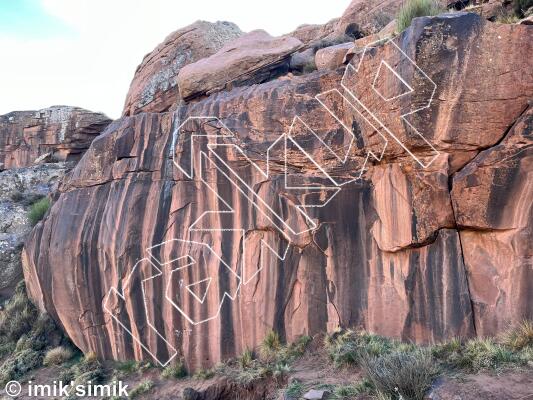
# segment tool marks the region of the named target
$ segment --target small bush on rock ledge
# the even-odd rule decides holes
[[[29,212],[28,217],[32,225],[36,225],[44,216],[48,210],[50,206],[50,200],[45,197],[32,204]]]
[[[397,29],[399,33],[406,29],[410,26],[413,18],[427,16],[432,16],[437,15],[444,11],[446,11],[434,0],[408,0],[402,7],[398,13],[397,22]]]

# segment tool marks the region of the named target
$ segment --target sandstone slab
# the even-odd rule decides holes
[[[229,85],[238,86],[266,81],[279,74],[287,72],[289,63],[288,57],[303,45],[298,39],[290,37],[273,38],[266,31],[258,30],[249,33],[230,43],[212,56],[188,65],[181,69],[178,75],[178,80],[181,96],[185,99],[203,95],[222,90]]]

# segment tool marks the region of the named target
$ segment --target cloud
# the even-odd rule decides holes
[[[200,19],[211,21],[224,20],[235,22],[245,31],[261,28],[275,35],[286,33],[304,23],[322,23],[341,14],[350,0],[330,0],[327,8],[321,2],[274,0],[268,2],[199,0],[192,2],[164,0],[40,0],[43,10],[73,30],[63,35],[45,38],[9,37],[0,34],[0,46],[3,56],[0,66],[0,114],[19,109],[37,109],[56,104],[76,105],[96,111],[102,111],[115,118],[119,117],[135,69],[145,54],[149,52],[171,32]]]

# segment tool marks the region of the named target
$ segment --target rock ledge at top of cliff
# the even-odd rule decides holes
[[[54,106],[34,111],[16,111],[0,116],[0,165],[2,169],[31,166],[40,157],[45,158],[50,161],[75,161],[79,160],[94,138],[98,135],[111,123],[111,119],[101,113],[92,112],[82,108],[69,106]]]
[[[303,46],[298,39],[290,37],[273,37],[263,30],[256,30],[244,35],[225,46],[215,54],[211,56],[185,66],[178,74],[178,81],[181,97],[186,99],[216,92],[228,87],[239,86],[245,86],[256,83],[260,83],[286,73],[289,68],[289,55]]]
[[[213,23],[204,21],[198,21],[188,26],[180,29],[172,33],[152,51],[144,57],[143,61],[137,68],[126,98],[123,115],[132,115],[142,112],[161,112],[166,111],[180,99],[176,78],[179,72],[184,66],[214,54],[226,44],[242,35],[242,31],[234,23],[222,21]]]

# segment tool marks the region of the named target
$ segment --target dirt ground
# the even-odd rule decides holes
[[[305,392],[313,388],[323,388],[327,385],[345,385],[359,382],[363,379],[360,371],[355,368],[334,368],[324,350],[318,346],[312,346],[303,356],[293,363],[287,378],[281,381],[270,379],[255,383],[247,388],[230,383],[223,377],[216,377],[205,380],[199,380],[190,377],[178,380],[161,378],[161,370],[156,368],[149,369],[143,372],[134,372],[122,378],[123,383],[128,385],[129,391],[145,380],[151,380],[155,386],[148,392],[140,395],[136,399],[181,400],[184,388],[194,388],[200,395],[197,400],[263,400],[283,399],[283,389],[295,379],[302,384]],[[437,380],[427,398],[429,400],[533,400],[533,368],[519,370],[515,369],[496,372],[484,372],[473,375],[459,374],[443,376]],[[36,398],[27,395],[27,382],[52,383],[59,375],[60,367],[46,367],[33,371],[21,380],[24,389],[22,395],[15,397],[7,396],[4,389],[0,390],[1,399],[31,400]],[[372,398],[367,395],[359,395],[356,400],[368,400]],[[81,399],[90,399],[87,397],[77,397]]]

